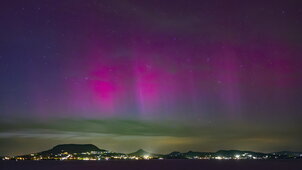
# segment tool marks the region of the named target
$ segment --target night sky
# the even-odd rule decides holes
[[[302,151],[302,29],[302,2],[298,0],[269,0],[265,1],[225,0],[92,0],[29,0],[23,1],[9,0],[0,2],[0,155],[13,155],[41,151],[62,143],[90,143],[109,150],[121,152],[131,152],[141,148],[151,152],[166,153],[173,151],[215,151],[221,149],[240,149],[266,152],[286,150]]]

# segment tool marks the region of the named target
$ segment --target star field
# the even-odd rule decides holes
[[[118,151],[122,148],[135,149],[126,139],[141,146],[164,151],[193,149],[202,150],[216,150],[226,148],[263,150],[268,151],[285,149],[302,150],[302,145],[295,143],[302,138],[300,131],[301,127],[302,77],[301,65],[302,41],[302,13],[301,2],[293,0],[289,1],[209,1],[177,0],[172,2],[156,0],[152,1],[119,0],[105,1],[101,0],[55,1],[45,0],[37,1],[33,0],[25,1],[12,1],[0,2],[0,24],[0,117],[3,127],[0,131],[1,144],[9,148],[13,142],[22,149],[21,143],[40,143],[39,148],[46,148],[52,144],[69,142],[82,143],[93,141],[109,149]],[[63,120],[72,122],[83,121],[83,126],[74,125],[74,129],[53,129],[54,122]],[[33,134],[41,134],[46,129],[51,130],[50,136],[64,134],[58,141],[44,142],[44,136],[27,137]],[[120,130],[130,128],[127,132],[119,133],[103,125],[105,120],[123,123]],[[160,130],[150,133],[148,128],[141,130],[138,122],[145,124],[150,123],[150,128],[169,123]],[[85,140],[76,138],[84,129],[89,134]],[[18,120],[25,120],[38,124],[34,127],[29,127]],[[183,137],[182,128],[192,131],[192,135]],[[10,154],[18,152],[0,149],[0,154]],[[107,136],[103,138],[94,137],[89,133],[99,133]],[[208,129],[210,133],[193,134],[194,130],[201,131]],[[174,129],[180,130],[178,135],[169,130],[161,133],[165,129]],[[76,133],[74,138],[68,138],[69,131]],[[156,141],[153,146],[146,138]],[[94,126],[104,130],[95,132]],[[123,139],[118,140],[110,135],[115,135]],[[222,129],[227,129],[228,133],[223,135]],[[270,134],[268,129],[278,129]],[[219,145],[219,141],[225,141],[225,145]],[[257,127],[263,127],[263,134]],[[114,141],[111,146],[105,142]],[[238,145],[233,145],[231,141],[236,141]],[[38,123],[44,121],[45,127]],[[33,146],[32,150],[39,150]]]

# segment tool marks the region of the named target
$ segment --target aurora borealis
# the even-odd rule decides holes
[[[103,148],[123,152],[129,152],[142,148],[159,153],[167,153],[175,150],[184,151],[192,150],[205,151],[215,151],[221,149],[242,149],[266,152],[284,150],[302,150],[301,139],[302,65],[302,9],[299,0],[281,1],[237,1],[207,0],[203,1],[185,0],[164,1],[160,0],[75,0],[54,1],[48,0],[12,1],[0,2],[0,79],[0,155],[26,153],[43,150],[59,143],[91,143]]]

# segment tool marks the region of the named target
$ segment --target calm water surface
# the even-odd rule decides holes
[[[16,161],[0,161],[0,170],[68,170],[91,170],[98,169],[102,170],[106,169],[111,170],[156,170],[160,169],[183,170],[202,169],[206,170],[210,169],[231,170],[273,170],[277,169],[292,170],[302,170],[302,160],[236,160],[238,161],[232,160],[225,161],[221,160],[150,160],[148,161]]]

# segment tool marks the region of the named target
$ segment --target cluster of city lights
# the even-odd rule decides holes
[[[228,160],[261,159],[278,159],[282,158],[277,156],[279,155],[272,155],[266,154],[259,156],[258,154],[257,156],[249,153],[246,153],[230,155],[216,154],[200,156],[191,156],[185,155],[184,157],[180,158],[170,158],[163,155],[148,154],[136,155],[131,154],[113,153],[106,151],[94,151],[78,153],[71,153],[65,152],[63,151],[62,153],[54,154],[43,155],[39,154],[31,154],[22,156],[10,157],[3,157],[0,159],[5,160],[17,160],[15,161],[22,160],[77,160],[89,161],[106,160],[142,160],[161,159],[159,160],[166,159],[191,159],[222,160]],[[288,156],[288,158],[302,158],[302,153],[300,156],[296,157],[292,157]]]

